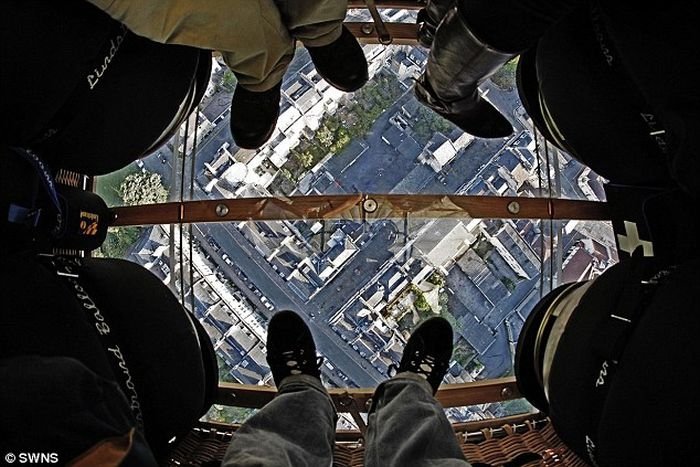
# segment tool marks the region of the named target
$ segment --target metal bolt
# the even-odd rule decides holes
[[[361,28],[362,33],[366,35],[369,35],[373,33],[374,27],[372,24],[366,23],[367,24],[363,24]]]
[[[339,407],[340,406],[344,408],[350,407],[353,403],[353,397],[349,395],[350,394],[346,392],[342,394],[338,400]]]
[[[507,206],[507,209],[509,213],[514,214],[518,214],[520,211],[520,206],[519,202],[515,201],[511,201]]]
[[[372,198],[368,198],[364,200],[362,205],[364,210],[369,213],[375,212],[378,206],[377,202],[373,199]]]
[[[512,389],[509,387],[504,387],[501,391],[501,397],[505,400],[509,399],[512,397],[513,393]]]
[[[218,204],[215,209],[215,212],[218,217],[223,217],[229,214],[229,210],[228,206],[222,203],[223,204]]]

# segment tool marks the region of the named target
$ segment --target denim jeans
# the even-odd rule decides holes
[[[336,413],[330,398],[318,379],[305,375],[286,377],[281,383],[277,397],[244,423],[234,436],[221,464],[228,467],[275,467],[298,466],[321,467],[331,466],[335,435]],[[409,467],[413,466],[440,467],[466,467],[470,465],[464,458],[452,428],[442,408],[432,395],[431,387],[423,378],[411,373],[401,373],[379,385],[375,392],[369,415],[365,447],[365,467]]]

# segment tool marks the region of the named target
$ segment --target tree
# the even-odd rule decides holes
[[[143,173],[139,172],[128,175],[120,185],[118,191],[125,205],[136,205],[160,203],[167,201],[168,192],[163,185],[159,174],[148,172]]]
[[[163,185],[159,174],[148,172],[138,172],[127,175],[119,186],[117,192],[125,205],[134,205],[160,203],[167,201],[167,191]],[[128,250],[137,240],[143,229],[139,227],[115,227],[109,229],[107,236],[97,254],[106,257],[121,258],[125,257]]]
[[[433,311],[424,294],[419,288],[412,284],[411,291],[414,298],[413,305],[414,307],[421,317],[427,317],[432,315]]]
[[[455,126],[450,122],[431,110],[425,107],[419,107],[416,120],[412,127],[418,140],[424,144],[428,142],[433,135],[437,132],[445,134],[449,133]]]
[[[237,81],[235,76],[231,70],[226,69],[223,74],[221,81],[221,86],[225,89],[229,91],[233,91],[236,85]]]
[[[335,141],[335,132],[325,123],[316,133],[316,138],[319,144],[323,147],[330,147]]]
[[[518,57],[508,62],[502,67],[490,78],[492,82],[502,90],[511,91],[516,87],[516,70],[518,62]]]
[[[445,277],[438,271],[434,271],[428,279],[428,283],[429,282],[439,287],[443,287],[445,283]]]
[[[336,154],[342,151],[351,141],[351,137],[347,129],[341,127],[337,130],[335,142],[330,146],[330,151],[332,154]]]
[[[310,169],[314,164],[314,156],[309,149],[304,151],[296,153],[296,157],[299,163],[303,169]]]
[[[109,229],[108,233],[96,256],[99,256],[115,258],[121,258],[125,257],[128,250],[137,240],[142,230],[140,227],[114,227]]]
[[[290,170],[284,167],[283,167],[280,171],[283,176],[287,179],[291,181],[296,182],[298,181],[293,175]]]

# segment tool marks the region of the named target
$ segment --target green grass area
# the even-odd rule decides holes
[[[129,165],[117,171],[96,178],[96,191],[98,195],[102,197],[109,207],[123,205],[123,202],[118,192],[118,189],[123,180],[130,174],[138,172],[138,169],[132,164]]]
[[[269,189],[276,194],[290,194],[304,175],[321,161],[325,156],[339,154],[350,144],[353,139],[364,137],[374,124],[379,116],[393,105],[403,92],[395,76],[390,74],[378,74],[372,81],[354,94],[353,102],[343,107],[334,115],[326,115],[321,122],[319,128],[310,139],[301,138],[300,144],[291,150],[291,155]]]
[[[502,67],[489,79],[501,89],[505,91],[511,91],[515,89],[517,85],[516,80],[516,73],[519,57],[516,58],[508,62]]]
[[[125,258],[130,247],[136,243],[144,228],[142,227],[131,226],[129,227],[113,227],[108,230],[107,236],[104,242],[99,249],[99,256],[114,258]]]

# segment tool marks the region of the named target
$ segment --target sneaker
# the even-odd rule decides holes
[[[317,71],[321,77],[334,87],[345,92],[352,92],[361,88],[368,80],[368,73],[367,62],[362,48],[350,31],[343,25],[341,35],[337,40],[325,46],[317,47],[306,47]]]
[[[230,125],[232,136],[237,146],[247,149],[256,149],[262,146],[272,135],[276,126],[279,112],[281,82],[274,87],[267,91],[259,92],[254,92],[237,85],[232,99]]]
[[[448,321],[440,317],[432,317],[420,324],[412,333],[404,349],[403,355],[399,367],[395,370],[399,372],[411,372],[424,377],[432,387],[434,395],[436,393],[449,366],[453,348],[453,335],[452,328]]]
[[[321,357],[317,357],[314,341],[310,330],[299,315],[291,311],[285,310],[274,315],[268,326],[267,345],[267,361],[271,369],[276,386],[279,387],[283,379],[288,376],[304,374],[320,379],[320,366],[323,360]]]

